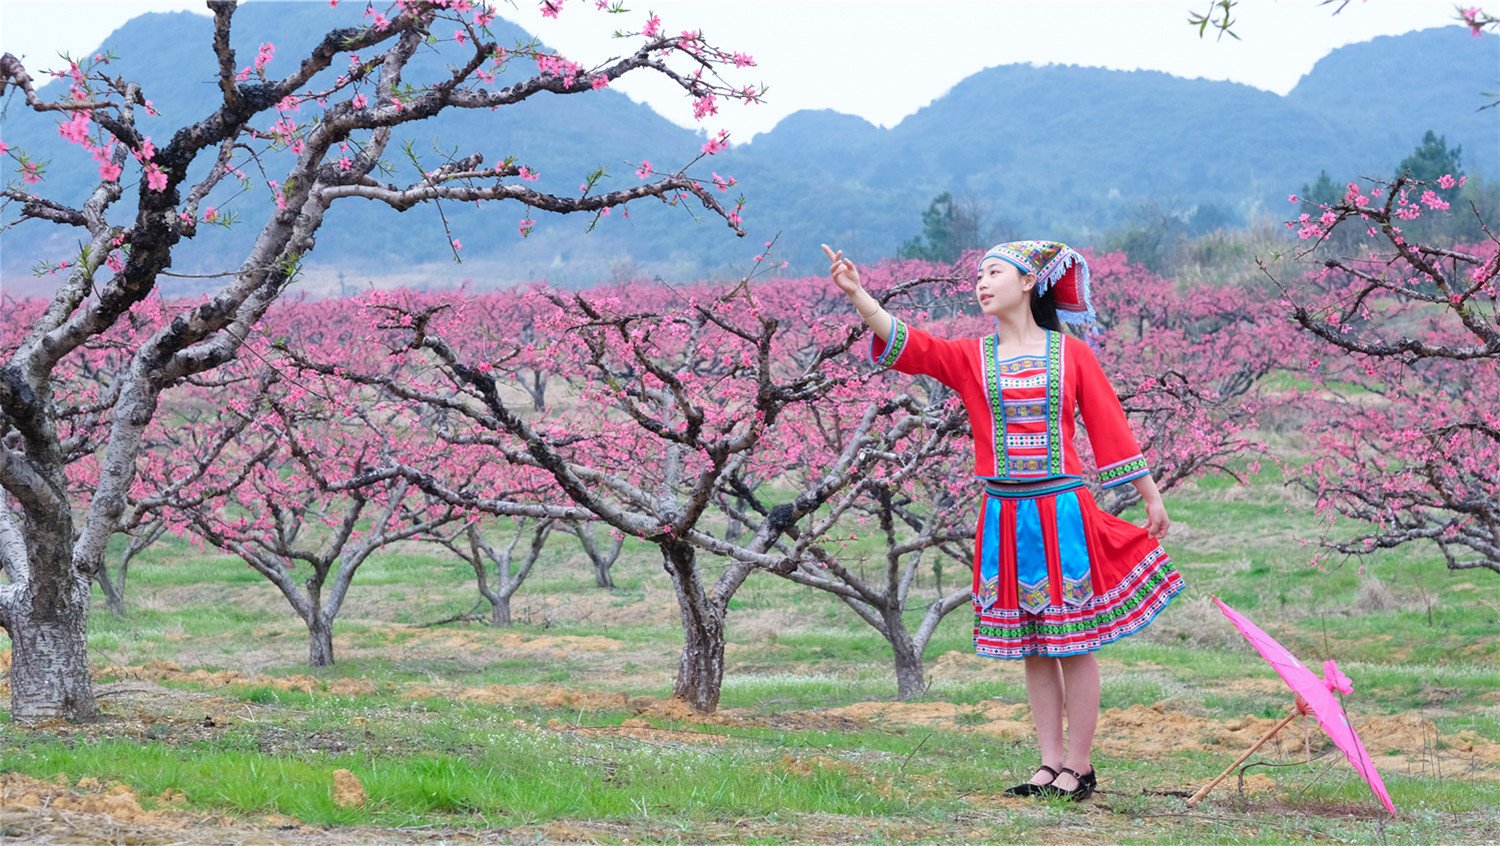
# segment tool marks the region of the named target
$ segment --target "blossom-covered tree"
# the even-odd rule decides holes
[[[1261,447],[1250,435],[1266,408],[1280,400],[1265,393],[1263,378],[1297,357],[1306,344],[1283,317],[1273,296],[1239,286],[1198,286],[1182,289],[1174,282],[1127,262],[1123,253],[1089,254],[1099,320],[1088,338],[1103,369],[1108,374],[1160,490],[1166,492],[1183,483],[1219,471],[1240,478],[1247,468],[1259,467],[1255,454]],[[1140,501],[1133,486],[1123,484],[1103,493],[1100,506],[1116,516]],[[1084,447],[1079,456],[1091,463],[1092,451]]]
[[[790,412],[781,427],[802,437],[780,441],[792,452],[778,465],[768,459],[757,465],[763,478],[797,477],[800,467],[817,467],[842,447],[853,420],[883,405],[898,407],[921,425],[916,429],[891,428],[887,439],[871,447],[882,460],[803,526],[794,527],[777,547],[799,565],[784,576],[836,596],[885,637],[893,648],[899,694],[906,698],[924,690],[923,650],[940,620],[970,600],[969,579],[930,601],[914,627],[906,622],[913,583],[924,556],[935,566],[952,561],[959,573],[971,574],[974,507],[978,494],[972,471],[968,425],[956,394],[931,378],[875,374],[813,405]],[[1088,254],[1099,320],[1088,338],[1117,391],[1159,486],[1164,492],[1213,472],[1240,473],[1231,461],[1253,467],[1254,442],[1247,436],[1266,400],[1259,396],[1262,378],[1280,365],[1299,340],[1269,297],[1236,288],[1202,287],[1179,291],[1175,284],[1126,261],[1124,254]],[[972,313],[972,270],[980,255],[971,252],[952,267],[915,262],[865,273],[874,291],[904,276],[927,282],[892,300],[907,319],[923,323],[946,337],[978,336],[992,327]],[[886,541],[881,565],[872,579],[841,550],[872,521]],[[721,496],[721,509],[751,526],[768,510],[752,485],[738,483]],[[1132,490],[1109,492],[1100,505],[1117,515],[1140,500]],[[846,304],[833,316],[814,311],[815,319],[848,323]],[[1080,454],[1088,464],[1093,455],[1080,440]]]
[[[758,285],[746,282],[676,291],[663,286],[629,285],[570,295],[535,290],[549,305],[550,348],[567,358],[573,404],[539,414],[517,411],[505,396],[514,349],[456,346],[447,337],[464,331],[459,303],[426,304],[416,296],[371,295],[377,323],[398,340],[391,345],[426,357],[436,366],[392,374],[356,370],[292,352],[302,369],[372,386],[443,416],[436,435],[455,447],[486,447],[494,460],[536,469],[550,478],[556,505],[578,508],[614,530],[656,544],[677,593],[685,639],[673,695],[705,713],[716,707],[724,669],[725,619],[731,597],[756,569],[786,570],[793,565],[773,547],[781,535],[875,465],[875,416],[853,432],[841,452],[820,463],[790,501],[772,509],[753,534],[730,541],[715,532],[717,496],[729,476],[773,453],[772,440],[797,435],[779,428],[783,416],[848,384],[856,374],[848,350],[858,333],[843,325],[806,323],[828,297],[825,285]],[[443,470],[402,462],[399,472],[430,494],[463,509],[498,514],[513,507]],[[700,558],[713,555],[723,570],[709,583]]]
[[[370,473],[389,453],[419,450],[426,443],[399,406],[393,413],[371,398],[340,395],[306,379],[293,383],[265,364],[258,353],[248,377],[218,389],[208,400],[221,403],[195,421],[209,450],[175,450],[167,455],[152,454],[141,468],[141,481],[165,492],[154,496],[167,526],[240,558],[281,592],[309,630],[309,664],[316,667],[334,664],[333,625],[358,569],[372,554],[394,542],[435,532],[462,516],[454,507],[425,499],[407,480]],[[183,478],[194,480],[185,486],[173,483]],[[232,438],[214,437],[232,431]]]
[[[717,97],[758,97],[719,78],[718,70],[736,61],[691,31],[668,37],[654,16],[635,34],[633,53],[590,69],[534,45],[508,51],[489,37],[490,7],[467,0],[404,0],[351,26],[334,25],[309,53],[290,66],[267,43],[247,62],[231,44],[236,3],[213,0],[212,74],[221,97],[212,112],[147,136],[145,115],[171,110],[136,83],[108,74],[103,57],[72,63],[62,72],[69,90],[59,99],[43,99],[23,62],[8,53],[0,58],[0,90],[10,89],[41,119],[60,117],[59,132],[94,158],[99,181],[81,206],[46,196],[44,168],[23,150],[3,149],[22,165],[22,183],[4,187],[5,205],[18,207],[23,221],[77,228],[85,244],[77,255],[37,261],[63,275],[56,293],[0,365],[0,562],[11,582],[0,587],[0,620],[12,642],[11,715],[18,721],[94,717],[98,711],[90,683],[85,640],[90,585],[125,511],[144,437],[166,389],[234,359],[267,310],[290,285],[334,203],[358,197],[401,211],[432,201],[513,201],[528,210],[522,229],[536,225],[529,212],[598,213],[646,198],[697,202],[738,231],[739,207],[725,209],[713,191],[683,170],[654,173],[632,188],[596,193],[597,171],[579,197],[550,194],[529,187],[526,163],[510,158],[488,166],[478,153],[452,159],[404,185],[385,181],[384,163],[393,129],[454,109],[497,110],[538,97],[586,94],[634,72],[658,74],[694,98],[705,116]],[[109,375],[108,397],[83,441],[68,440],[67,409],[92,407],[71,397],[63,362],[101,338],[151,297],[179,245],[231,221],[217,209],[247,176],[265,180],[275,199],[249,253],[238,257],[221,286],[133,341]],[[99,481],[84,501],[68,494],[66,466],[85,442],[98,453]],[[503,88],[490,87],[498,68],[536,64],[536,74]],[[434,45],[450,60],[421,77],[411,59]],[[710,140],[706,154],[723,148],[722,136]]]
[[[84,503],[98,484],[100,467],[95,450],[99,426],[117,397],[118,384],[113,377],[124,360],[124,352],[155,329],[161,318],[158,302],[148,301],[131,310],[127,319],[58,364],[58,382],[68,384],[68,399],[59,406],[57,418],[69,496]],[[96,577],[111,612],[120,618],[125,615],[124,594],[126,574],[132,560],[163,534],[165,528],[152,502],[142,502],[132,498],[117,520],[116,531],[126,536],[126,544],[113,568],[103,559]],[[42,315],[48,303],[37,297],[16,301],[6,297],[4,307],[7,319],[0,323],[0,357],[9,357],[24,340],[26,329]],[[154,426],[143,437],[148,444],[170,439],[172,431]]]
[[[975,496],[971,485],[966,419],[962,407],[945,402],[926,407],[907,394],[892,395],[876,381],[864,381],[857,403],[807,408],[806,438],[781,440],[806,458],[792,463],[781,480],[799,488],[808,486],[821,463],[831,461],[852,441],[865,440],[863,450],[878,459],[803,525],[793,526],[776,547],[798,566],[780,572],[788,580],[833,594],[882,635],[892,647],[899,697],[919,696],[926,688],[922,654],[944,616],[971,601],[971,585],[961,578],[959,587],[928,602],[914,630],[907,618],[921,565],[938,557],[956,559],[960,573],[971,566]],[[774,509],[747,485],[734,485],[719,497],[721,509],[755,531]],[[873,534],[884,540],[873,578],[865,575],[865,556],[855,559],[847,551],[848,544]]]
[[[1356,520],[1354,531],[1332,527],[1321,542],[1330,550],[1357,555],[1427,540],[1435,544],[1450,569],[1482,568],[1500,572],[1500,378],[1500,239],[1452,248],[1411,241],[1403,230],[1410,221],[1437,214],[1476,214],[1475,208],[1451,208],[1441,193],[1461,183],[1448,174],[1429,184],[1401,175],[1392,181],[1351,181],[1342,199],[1308,210],[1289,223],[1310,246],[1298,255],[1322,266],[1297,278],[1264,264],[1282,288],[1287,310],[1318,346],[1304,359],[1308,373],[1319,380],[1323,405],[1309,418],[1310,459],[1296,480],[1317,497],[1317,510],[1332,521],[1340,515]],[[1364,241],[1354,256],[1330,252],[1319,246],[1330,232],[1356,228]]]

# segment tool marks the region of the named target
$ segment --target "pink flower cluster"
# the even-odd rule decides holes
[[[701,152],[708,155],[714,155],[728,148],[728,129],[723,129],[714,137],[709,139],[701,148]]]
[[[536,61],[539,72],[545,74],[549,73],[561,78],[566,87],[572,87],[576,80],[583,72],[582,66],[555,54],[540,54],[536,56]]]
[[[716,98],[712,93],[703,95],[695,100],[694,105],[693,112],[695,120],[702,120],[704,117],[717,114],[718,110],[716,103]]]
[[[1318,224],[1311,221],[1311,214],[1303,213],[1294,221],[1286,221],[1287,228],[1297,228],[1299,239],[1306,240],[1312,238],[1319,238],[1326,234]]]
[[[87,139],[91,130],[92,114],[90,110],[78,110],[73,112],[68,122],[59,124],[58,130],[61,137],[70,143],[83,145]]]
[[[154,162],[147,165],[144,172],[149,188],[154,191],[162,191],[167,187],[168,181],[167,174]]]
[[[1421,202],[1432,209],[1439,210],[1446,210],[1450,208],[1450,204],[1446,201],[1440,198],[1435,191],[1429,189],[1424,191],[1421,197]]]
[[[264,69],[274,57],[275,48],[272,42],[264,42],[260,46],[256,57],[251,65],[244,67],[236,76],[236,80],[242,82],[248,80],[252,72],[263,73]]]
[[[77,144],[90,153],[98,164],[100,180],[117,182],[124,169],[112,161],[116,145],[112,138],[103,146],[95,145],[90,136],[92,124],[92,111],[84,109],[71,112],[68,121],[58,124],[59,135],[70,143]],[[37,162],[22,161],[22,180],[30,184],[40,183],[42,170]],[[155,150],[148,137],[139,151],[135,153],[137,159],[145,163],[154,156]],[[155,190],[157,185],[165,185],[165,175],[157,176],[148,167],[148,179]],[[87,99],[87,94],[75,85],[74,99]],[[74,63],[72,72],[81,73]],[[161,173],[158,167],[155,173]]]
[[[1471,37],[1477,38],[1482,36],[1485,24],[1483,11],[1477,6],[1460,9],[1460,17],[1471,30]]]
[[[380,13],[375,11],[373,6],[367,6],[364,17],[371,18],[373,27],[377,31],[382,31],[390,25],[390,20]]]

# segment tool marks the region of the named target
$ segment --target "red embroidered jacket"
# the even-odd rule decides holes
[[[999,359],[996,336],[943,340],[894,319],[889,344],[875,336],[871,355],[876,364],[909,374],[929,375],[958,392],[966,408],[974,435],[975,475],[1005,482],[1029,482],[1065,476],[1080,477],[1084,474],[1074,445],[1075,415],[1080,413],[1095,455],[1099,482],[1108,488],[1150,473],[1117,397],[1087,343],[1049,329],[1046,355]]]

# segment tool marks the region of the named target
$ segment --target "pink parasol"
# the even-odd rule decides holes
[[[1371,759],[1349,721],[1335,692],[1352,693],[1351,681],[1339,672],[1334,661],[1325,661],[1323,678],[1318,677],[1276,640],[1216,597],[1211,597],[1232,623],[1264,657],[1297,695],[1296,710],[1272,730],[1218,778],[1198,791],[1187,803],[1191,806],[1204,797],[1209,790],[1298,713],[1312,712],[1319,724],[1345,755],[1393,817],[1398,815]]]

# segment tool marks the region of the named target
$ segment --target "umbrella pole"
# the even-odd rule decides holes
[[[1186,805],[1192,807],[1199,803],[1209,792],[1283,728],[1300,714],[1295,708],[1291,713],[1255,743],[1217,777],[1201,788],[1191,797],[1187,800]]]

